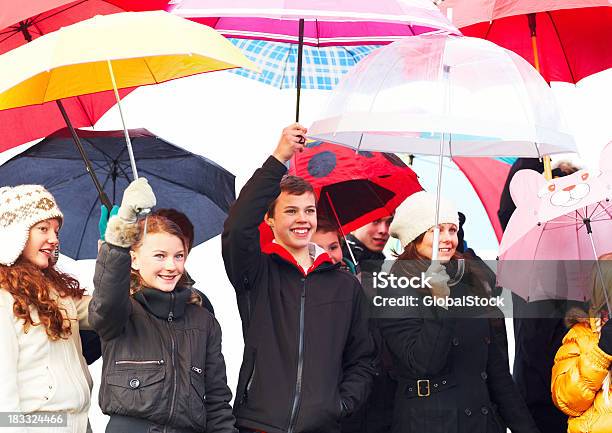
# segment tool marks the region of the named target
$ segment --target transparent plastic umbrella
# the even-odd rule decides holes
[[[539,157],[548,154],[576,151],[575,144],[559,114],[552,90],[536,70],[517,54],[482,39],[441,35],[421,35],[393,43],[374,52],[355,66],[340,82],[332,94],[325,114],[309,128],[309,137],[344,145],[360,150],[422,154],[440,156],[440,171],[443,156],[499,156]]]

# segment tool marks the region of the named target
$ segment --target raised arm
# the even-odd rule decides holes
[[[89,322],[91,326],[103,340],[109,340],[118,336],[123,330],[130,316],[132,306],[129,298],[130,292],[131,259],[129,252],[130,246],[135,242],[138,232],[137,216],[141,210],[152,208],[157,202],[150,186],[145,178],[140,178],[131,183],[125,191],[119,212],[109,220],[105,235],[106,243],[99,248],[94,277],[94,290],[89,307]]]
[[[225,266],[228,277],[237,292],[248,290],[257,276],[261,260],[260,240],[258,228],[264,217],[270,204],[280,193],[280,182],[287,170],[284,164],[291,158],[295,151],[299,151],[304,147],[299,138],[307,131],[302,127],[296,124],[284,129],[278,144],[272,156],[268,158],[261,168],[257,169],[241,191],[238,198],[231,208],[227,219],[225,223],[222,238],[222,253]]]

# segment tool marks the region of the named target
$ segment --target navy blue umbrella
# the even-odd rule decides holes
[[[157,208],[175,208],[185,213],[193,223],[195,230],[194,246],[220,234],[230,206],[235,200],[235,176],[213,162],[171,144],[143,129],[129,131],[140,175],[147,178],[157,197]],[[60,236],[61,253],[75,259],[91,259],[97,256],[98,224],[100,213],[100,199],[84,166],[80,155],[75,152],[73,139],[68,129],[59,131],[0,166],[0,186],[13,186],[21,184],[42,184],[54,195],[65,217]],[[94,131],[76,130],[104,190],[113,203],[120,204],[123,192],[133,177],[123,131]]]

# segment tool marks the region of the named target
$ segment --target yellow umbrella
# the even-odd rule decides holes
[[[206,72],[242,67],[257,71],[257,66],[246,58],[239,49],[212,28],[160,11],[146,12],[129,12],[95,17],[60,29],[0,56],[0,110],[44,103],[55,100],[64,114],[60,99],[64,98],[114,89],[122,120],[124,120],[117,89],[159,83],[169,80]],[[134,176],[137,177],[131,146],[124,121],[124,128]]]

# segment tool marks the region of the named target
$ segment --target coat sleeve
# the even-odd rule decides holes
[[[130,300],[130,283],[131,261],[128,249],[104,243],[101,247],[98,254],[94,276],[94,290],[89,307],[89,322],[93,330],[95,330],[102,340],[110,340],[120,335],[128,320],[132,311],[132,306]]]
[[[601,390],[603,382],[608,372],[612,358],[600,349],[597,344],[597,339],[589,336],[590,331],[581,324],[577,324],[569,331],[556,355],[552,373],[551,388],[553,401],[558,408],[566,414],[574,417],[579,416],[585,411],[592,406],[597,392]]]
[[[417,317],[389,319],[379,319],[379,328],[390,350],[412,374],[423,377],[429,377],[439,375],[447,365],[456,319],[449,317],[448,311],[439,307],[433,307],[433,318],[421,318]]]
[[[88,312],[91,299],[91,295],[84,295],[79,299],[74,298],[74,301],[77,313],[77,317],[79,322],[79,330],[91,330],[91,327],[89,323],[89,314]]]
[[[21,412],[19,393],[17,379],[17,373],[19,353],[19,346],[17,336],[15,330],[15,317],[13,311],[13,306],[12,297],[5,290],[0,289],[0,301],[0,346],[2,349],[2,356],[0,356],[0,382],[2,385],[0,392],[0,411],[7,412]]]
[[[285,166],[275,158],[270,156],[260,169],[256,170],[254,174],[241,191],[238,198],[230,209],[228,217],[225,223],[222,238],[222,254],[228,278],[237,292],[248,290],[258,274],[262,257],[260,245],[259,226],[264,217],[269,205],[280,194],[280,181],[287,170]]]
[[[210,329],[208,338],[207,351],[205,370],[206,400],[205,404],[206,406],[207,420],[206,431],[220,433],[234,433],[238,431],[234,428],[235,421],[230,404],[232,397],[230,389],[227,385],[225,364],[221,349],[221,328],[216,320],[212,318],[213,325]]]
[[[369,330],[366,312],[366,299],[359,284],[355,279],[355,299],[350,330],[343,354],[343,379],[339,387],[341,408],[344,416],[354,412],[365,402],[369,395],[373,377],[377,373],[376,364],[376,350],[373,339]]]
[[[507,338],[504,320],[489,320],[490,341],[488,345],[487,374],[487,383],[491,399],[497,406],[501,417],[508,428],[514,433],[538,433],[539,431],[530,413],[526,404],[510,374],[507,350]]]

